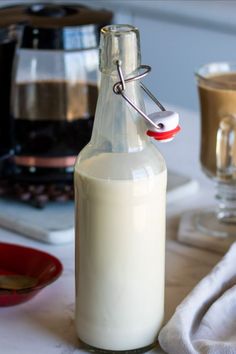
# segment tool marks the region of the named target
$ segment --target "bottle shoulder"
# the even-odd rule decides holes
[[[125,180],[147,178],[158,175],[166,170],[166,165],[164,159],[154,144],[150,143],[151,144],[146,144],[145,148],[139,151],[126,153],[128,152],[118,153],[96,151],[89,145],[82,150],[77,159],[75,166],[75,174],[77,173],[100,179]]]

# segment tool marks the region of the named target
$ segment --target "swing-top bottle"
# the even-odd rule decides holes
[[[164,280],[166,169],[164,159],[146,133],[147,129],[145,121],[121,96],[113,91],[114,84],[119,81],[116,62],[120,63],[125,78],[136,75],[140,64],[139,34],[137,29],[128,25],[105,26],[101,31],[100,58],[101,84],[91,142],[80,152],[75,166],[76,228],[76,325],[79,339],[91,347],[109,351],[145,350],[153,345],[163,321],[164,311]],[[141,91],[138,81],[131,81],[125,85],[125,92],[139,108],[145,109]]]

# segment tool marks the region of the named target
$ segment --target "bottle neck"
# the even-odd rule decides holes
[[[126,77],[131,73],[135,71],[140,65],[141,61],[140,48],[140,44],[139,31],[135,27],[128,25],[115,25],[102,28],[101,33],[99,64],[101,73],[109,74],[116,73],[117,69],[116,64],[117,60],[121,61],[123,74]]]
[[[139,33],[135,27],[128,25],[113,25],[104,27],[101,31],[100,52],[100,70],[102,74],[100,88],[91,143],[95,145],[100,151],[113,152],[132,152],[142,150],[147,142],[145,123],[141,116],[132,108],[120,94],[115,94],[113,91],[114,84],[120,81],[117,70],[117,61],[121,62],[121,68],[125,78],[133,76],[140,65],[140,56]],[[138,82],[133,81],[126,84],[125,94],[140,108],[144,111],[144,103],[142,97],[141,89]]]
[[[115,152],[119,153],[124,152],[134,152],[142,150],[145,147],[147,140],[145,123],[141,116],[128,104],[122,96],[114,93],[113,88],[114,84],[119,80],[117,72],[110,74],[102,73],[100,89],[97,106],[91,142],[94,145],[101,151],[108,152]],[[134,81],[127,84],[126,87],[125,94],[139,107],[145,111],[141,88],[138,82]]]

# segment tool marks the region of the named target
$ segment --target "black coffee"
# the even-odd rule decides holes
[[[65,81],[39,81],[32,83],[27,82],[17,85],[14,93],[15,101],[13,115],[14,113],[16,157],[23,157],[58,158],[64,158],[70,156],[77,156],[79,152],[89,141],[91,137],[94,116],[98,92],[97,86],[90,83],[76,82],[72,85]],[[47,176],[52,175],[55,180],[57,175],[65,176],[65,167],[52,165],[51,172],[47,162],[44,169],[41,160],[39,166],[33,166],[38,168],[34,174],[29,172],[29,166],[19,163],[17,170],[19,175],[28,175],[34,178],[38,177],[45,180],[45,172]]]

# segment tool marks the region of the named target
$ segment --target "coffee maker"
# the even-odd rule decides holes
[[[25,190],[29,186],[35,185],[62,184],[68,186],[72,185],[74,161],[79,152],[90,140],[98,92],[98,45],[100,28],[110,23],[112,16],[111,12],[103,10],[96,10],[80,5],[54,5],[45,3],[10,7],[0,10],[0,26],[7,27],[18,24],[18,44],[15,51],[13,69],[7,66],[6,71],[9,75],[6,81],[11,80],[11,100],[9,95],[3,100],[9,111],[0,120],[0,130],[7,141],[0,148],[2,159],[4,155],[4,167],[1,172],[2,177],[16,184]],[[0,71],[0,86],[2,81]]]

